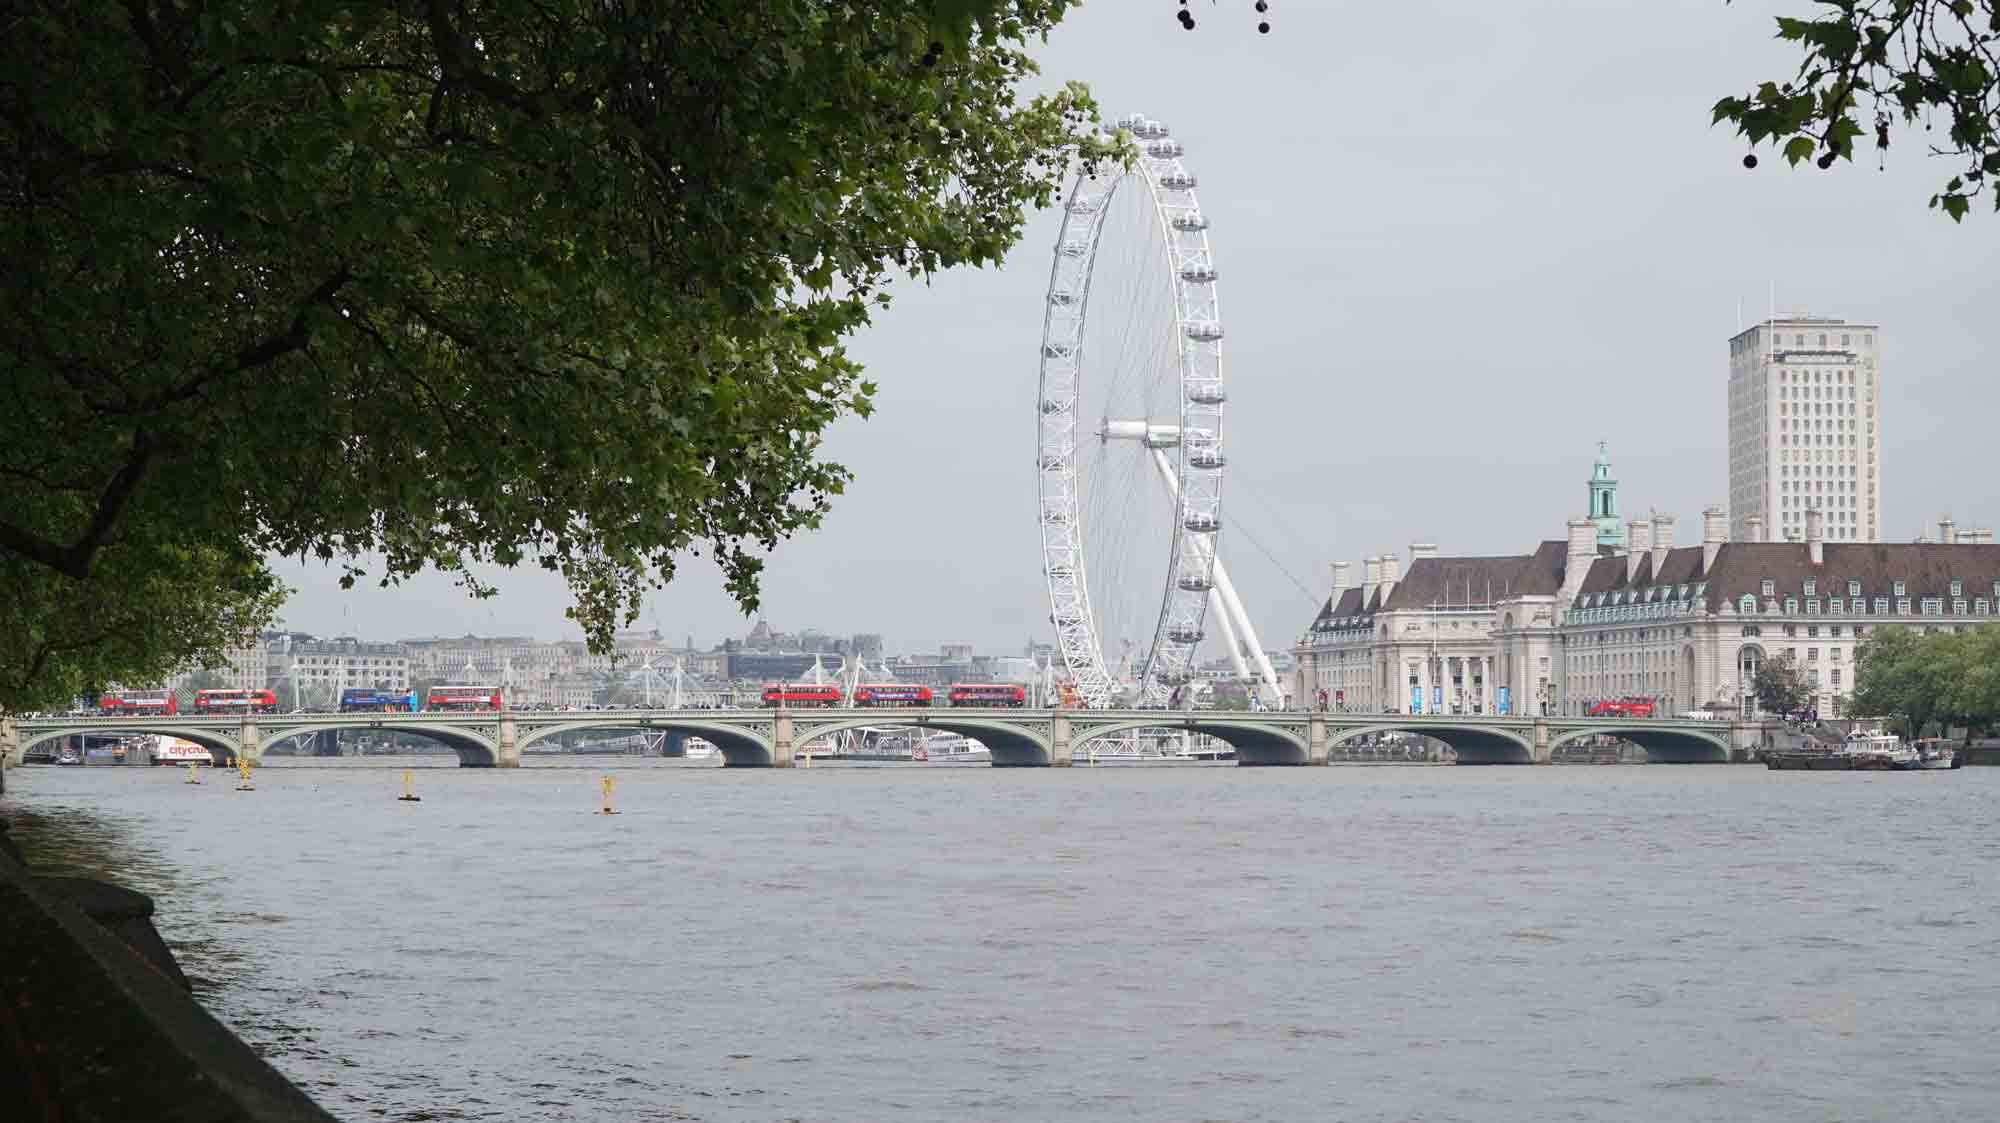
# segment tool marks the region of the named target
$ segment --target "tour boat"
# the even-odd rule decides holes
[[[721,756],[721,752],[717,746],[707,740],[697,737],[689,737],[684,743],[684,758],[688,760],[712,760]]]
[[[955,734],[937,734],[928,738],[915,749],[914,759],[931,763],[977,762],[991,762],[991,753],[987,747],[974,740]]]
[[[156,765],[211,765],[214,761],[209,750],[194,742],[175,737],[156,736],[151,751],[151,762]]]
[[[54,762],[59,765],[80,765],[84,763],[83,757],[76,748],[69,746],[63,746]]]
[[[1950,742],[1940,739],[1928,739],[1917,742],[1916,749],[1919,755],[1920,770],[1948,770],[1957,767],[1955,748]]]

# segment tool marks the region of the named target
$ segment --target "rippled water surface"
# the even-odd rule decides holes
[[[602,758],[502,772],[422,767],[443,760],[272,762],[242,794],[231,776],[116,767],[14,770],[7,805],[43,862],[95,866],[159,899],[160,925],[214,1010],[343,1119],[646,1120],[1972,1120],[2000,1115],[1995,855],[2000,772],[1802,775],[1742,767],[1334,768],[1132,767],[1030,771],[914,765],[761,772],[625,760],[614,770],[617,817],[597,816]],[[419,803],[397,802],[403,764],[416,765]]]

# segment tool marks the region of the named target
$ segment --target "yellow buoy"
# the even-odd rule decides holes
[[[196,764],[190,763],[188,766],[188,779],[184,782],[187,784],[198,785],[202,783],[198,776]]]
[[[398,801],[417,802],[422,798],[413,794],[413,772],[405,769],[402,775],[404,792]]]
[[[248,756],[238,755],[237,764],[240,781],[235,790],[240,791],[251,791],[255,790],[254,786],[251,781],[251,765]]]
[[[602,778],[602,800],[601,815],[614,815],[619,813],[612,806],[613,778],[608,774]]]

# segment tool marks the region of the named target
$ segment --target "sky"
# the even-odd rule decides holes
[[[1788,168],[1770,151],[1748,172],[1741,139],[1708,123],[1714,100],[1789,73],[1797,58],[1771,37],[1775,14],[1808,14],[1808,0],[1512,0],[1501,2],[1282,0],[1259,36],[1248,0],[1196,1],[1197,31],[1182,31],[1164,0],[1095,0],[1071,15],[1038,53],[1046,81],[1085,80],[1108,118],[1136,111],[1165,122],[1186,147],[1217,258],[1228,399],[1222,550],[1266,648],[1289,648],[1328,593],[1329,565],[1433,541],[1448,555],[1525,553],[1581,512],[1598,441],[1608,442],[1625,513],[1674,513],[1681,545],[1698,539],[1702,507],[1727,501],[1727,337],[1774,308],[1881,324],[1885,538],[1908,541],[1945,513],[1964,525],[2000,524],[2000,476],[1987,464],[2000,217],[1979,210],[1958,228],[1924,203],[1957,168],[1905,132],[1880,170],[1873,152],[1832,171]],[[837,424],[825,449],[856,476],[819,531],[784,544],[769,560],[761,612],[778,629],[884,633],[890,651],[922,652],[953,641],[1004,654],[1051,638],[1036,519],[1035,408],[1040,330],[1057,215],[1039,215],[1003,266],[900,285],[894,306],[851,344],[881,388],[874,417]],[[478,632],[578,638],[561,580],[537,571],[495,572],[499,597],[475,602],[443,576],[340,592],[335,569],[285,562],[288,628],[382,639]],[[705,559],[691,559],[639,622],[705,646],[750,628]]]

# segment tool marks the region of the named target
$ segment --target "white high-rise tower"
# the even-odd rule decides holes
[[[1729,422],[1730,538],[1736,541],[1750,540],[1754,521],[1772,541],[1804,539],[1807,510],[1821,510],[1827,540],[1880,541],[1882,530],[1880,454],[1881,414],[1878,326],[1796,314],[1775,317],[1744,330],[1730,339]]]

